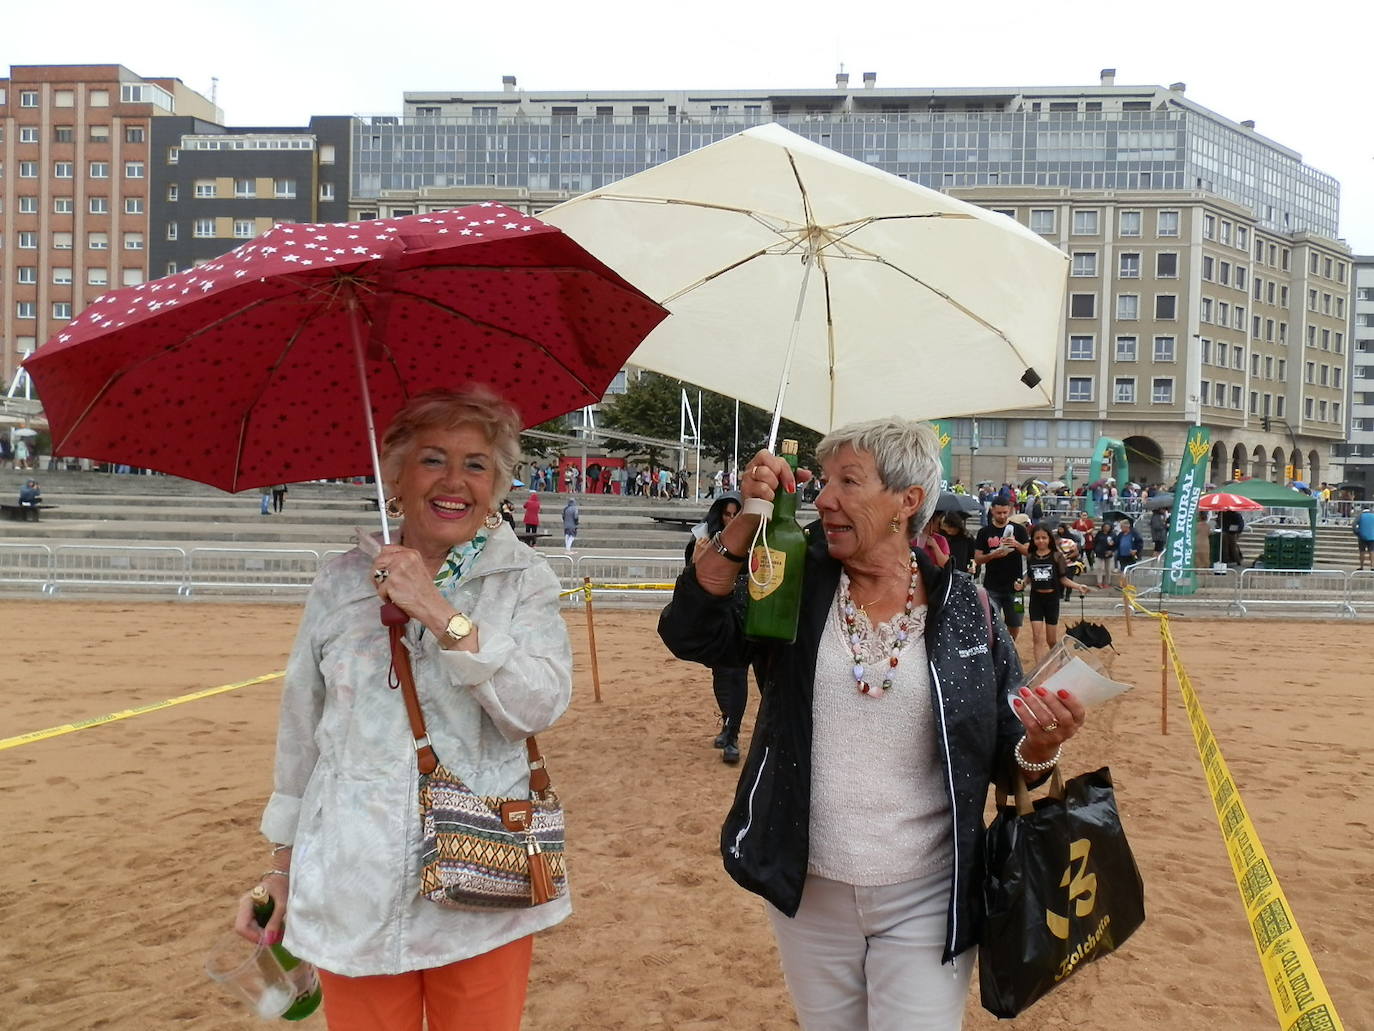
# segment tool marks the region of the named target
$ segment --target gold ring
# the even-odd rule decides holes
[[[1042,726],[1042,730],[1046,732],[1052,732],[1058,729],[1059,725],[1056,720]]]

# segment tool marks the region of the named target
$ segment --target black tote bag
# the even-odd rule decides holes
[[[1117,949],[1144,921],[1143,884],[1119,818],[1108,767],[1063,781],[1056,768],[1048,796],[1031,803],[1023,778],[1018,774],[1013,805],[1005,796],[998,799],[998,814],[986,832],[984,892],[985,918],[980,944],[979,969],[982,1007],[999,1017],[1014,1017],[1087,964]]]

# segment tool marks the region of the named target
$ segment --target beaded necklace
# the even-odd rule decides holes
[[[854,664],[852,669],[858,691],[864,694],[872,694],[873,688],[865,678],[866,669],[863,664],[863,648],[864,638],[859,629],[856,619],[857,612],[849,591],[850,582],[847,573],[842,571],[840,579],[839,604]],[[892,678],[899,663],[899,655],[908,638],[908,631],[911,625],[920,574],[918,563],[913,556],[911,563],[911,578],[903,614],[897,622],[895,635],[880,688],[884,693],[892,687]]]

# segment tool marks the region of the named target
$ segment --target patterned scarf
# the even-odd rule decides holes
[[[434,579],[435,586],[443,591],[457,584],[467,570],[471,569],[473,564],[484,548],[488,538],[487,533],[479,532],[472,540],[458,545],[452,548]]]

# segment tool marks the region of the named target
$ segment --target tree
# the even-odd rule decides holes
[[[555,456],[561,457],[565,447],[562,443],[543,439],[522,434],[520,443],[523,453],[537,459],[548,459]],[[535,430],[550,433],[567,434],[566,416],[558,416],[531,428]]]

